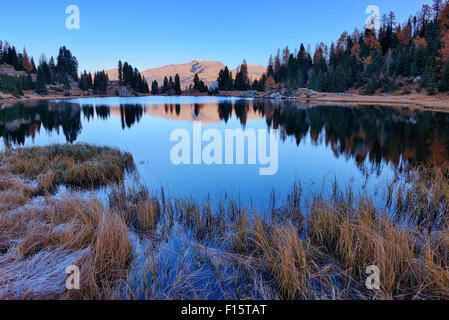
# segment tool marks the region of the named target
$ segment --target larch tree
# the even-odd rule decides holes
[[[29,72],[33,71],[33,65],[32,65],[25,48],[24,48],[23,52],[22,63],[22,67],[25,71]]]

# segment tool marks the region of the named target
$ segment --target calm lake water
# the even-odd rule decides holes
[[[272,189],[281,198],[291,189],[295,181],[300,180],[305,193],[325,190],[327,184],[322,181],[331,182],[336,178],[341,188],[349,185],[362,192],[364,184],[374,193],[377,186],[393,178],[395,171],[401,177],[412,164],[440,163],[449,159],[449,115],[444,113],[424,112],[406,109],[373,106],[355,107],[332,106],[308,107],[294,102],[211,97],[137,97],[133,98],[88,98],[58,101],[42,101],[18,105],[0,109],[0,129],[1,149],[8,145],[12,147],[84,142],[117,147],[132,154],[143,182],[151,189],[158,189],[163,185],[173,197],[191,196],[196,199],[213,198],[226,194],[231,195],[245,203],[252,202],[264,206],[268,205]],[[174,165],[170,159],[170,151],[176,143],[170,141],[171,132],[178,129],[185,129],[193,136],[193,124],[201,121],[203,132],[213,127],[225,136],[225,129],[266,129],[275,134],[279,141],[279,167],[277,173],[271,176],[259,176],[260,165]],[[209,143],[203,142],[203,148]]]

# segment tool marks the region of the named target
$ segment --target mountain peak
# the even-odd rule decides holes
[[[198,59],[187,63],[166,65],[161,67],[148,69],[140,73],[146,78],[146,79],[149,84],[155,80],[161,85],[162,85],[164,77],[168,77],[172,76],[174,78],[176,74],[179,74],[181,81],[181,86],[185,88],[193,82],[195,74],[198,74],[201,80],[202,80],[209,86],[213,85],[216,81],[220,70],[222,70],[225,66],[222,62]],[[260,78],[266,71],[265,67],[261,65],[248,64],[248,69],[249,77],[252,79]],[[118,80],[118,70],[116,69],[106,71],[110,80]],[[234,76],[237,73],[235,69],[231,70]]]

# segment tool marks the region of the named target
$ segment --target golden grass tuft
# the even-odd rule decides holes
[[[123,181],[125,171],[130,171],[134,170],[134,164],[131,155],[127,153],[122,153],[116,149],[80,144],[72,145],[54,145],[46,147],[37,147],[8,150],[0,154],[0,162],[9,169],[10,172],[31,179],[37,180],[39,184],[37,191],[41,194],[54,191],[55,187],[62,184],[71,187],[86,189],[90,189],[108,185],[112,183]]]
[[[117,297],[121,281],[127,276],[128,266],[132,258],[132,250],[125,221],[117,211],[108,211],[95,196],[91,195],[86,198],[73,194],[51,195],[59,184],[63,184],[89,189],[95,186],[122,181],[124,172],[133,166],[132,157],[112,149],[78,145],[10,150],[0,154],[0,163],[3,173],[0,177],[0,265],[0,296],[6,299],[52,299],[79,298],[84,299]],[[65,288],[65,267],[73,264],[79,266],[82,274],[82,289],[78,292],[74,291],[68,292]],[[38,199],[34,197],[42,194],[45,198]],[[90,170],[99,170],[93,176]]]
[[[331,198],[315,194],[303,200],[301,185],[295,184],[285,203],[276,208],[274,199],[271,209],[261,215],[250,206],[244,207],[232,200],[220,201],[215,208],[209,200],[199,202],[192,199],[168,199],[163,191],[161,201],[137,181],[125,186],[124,174],[133,168],[132,158],[113,149],[77,145],[11,150],[0,154],[0,281],[0,297],[7,299],[35,298],[110,299],[144,297],[149,298],[212,297],[217,289],[220,297],[258,299],[449,299],[449,170],[435,168],[414,170],[409,181],[391,183],[386,190],[386,207],[376,205],[369,195],[354,196],[351,189],[340,192],[335,183]],[[52,195],[61,184],[89,190],[100,185],[112,185],[106,206],[91,193],[86,196],[72,194]],[[64,266],[76,264],[81,268],[82,291],[67,292],[64,287]],[[366,267],[376,265],[380,270],[381,289],[375,292],[365,287]],[[172,239],[183,243],[177,264],[169,264],[169,246]],[[131,285],[130,271],[152,290],[141,292]],[[136,257],[137,249],[143,242],[149,258]],[[131,292],[124,295],[124,288]]]
[[[145,187],[137,183],[128,189],[122,184],[115,188],[114,188],[109,196],[109,203],[111,210],[115,211],[123,217],[127,224],[141,231],[149,231],[155,229],[161,215],[161,206],[157,198],[151,197]]]

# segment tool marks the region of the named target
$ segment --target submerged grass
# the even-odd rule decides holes
[[[90,189],[108,185],[123,180],[125,171],[130,171],[134,169],[133,159],[131,155],[111,148],[94,146],[83,144],[77,144],[75,145],[54,145],[46,147],[39,147],[16,149],[9,149],[5,152],[0,154],[0,162],[7,170],[13,174],[22,176],[26,178],[32,179],[38,182],[38,188],[34,191],[42,194],[48,192],[52,193],[60,185],[84,189]]]
[[[122,183],[125,172],[133,168],[132,157],[113,149],[76,145],[12,150],[0,155],[0,297],[7,299],[37,298],[74,299],[449,299],[449,179],[448,170],[437,168],[415,170],[407,182],[395,181],[385,187],[386,205],[380,208],[367,194],[355,196],[350,188],[341,193],[335,184],[331,196],[313,194],[304,197],[300,184],[295,184],[285,203],[277,206],[273,197],[269,212],[257,212],[251,206],[245,207],[232,200],[220,201],[214,206],[209,199],[200,203],[191,199],[171,199],[162,191],[157,198],[137,181],[126,186]],[[93,196],[86,198],[73,193],[51,195],[59,184],[88,190],[97,186],[112,185],[107,203],[102,203]],[[65,290],[65,267],[73,264],[81,267],[81,291]],[[364,285],[367,278],[366,267],[376,265],[380,271],[380,290],[370,290]]]

